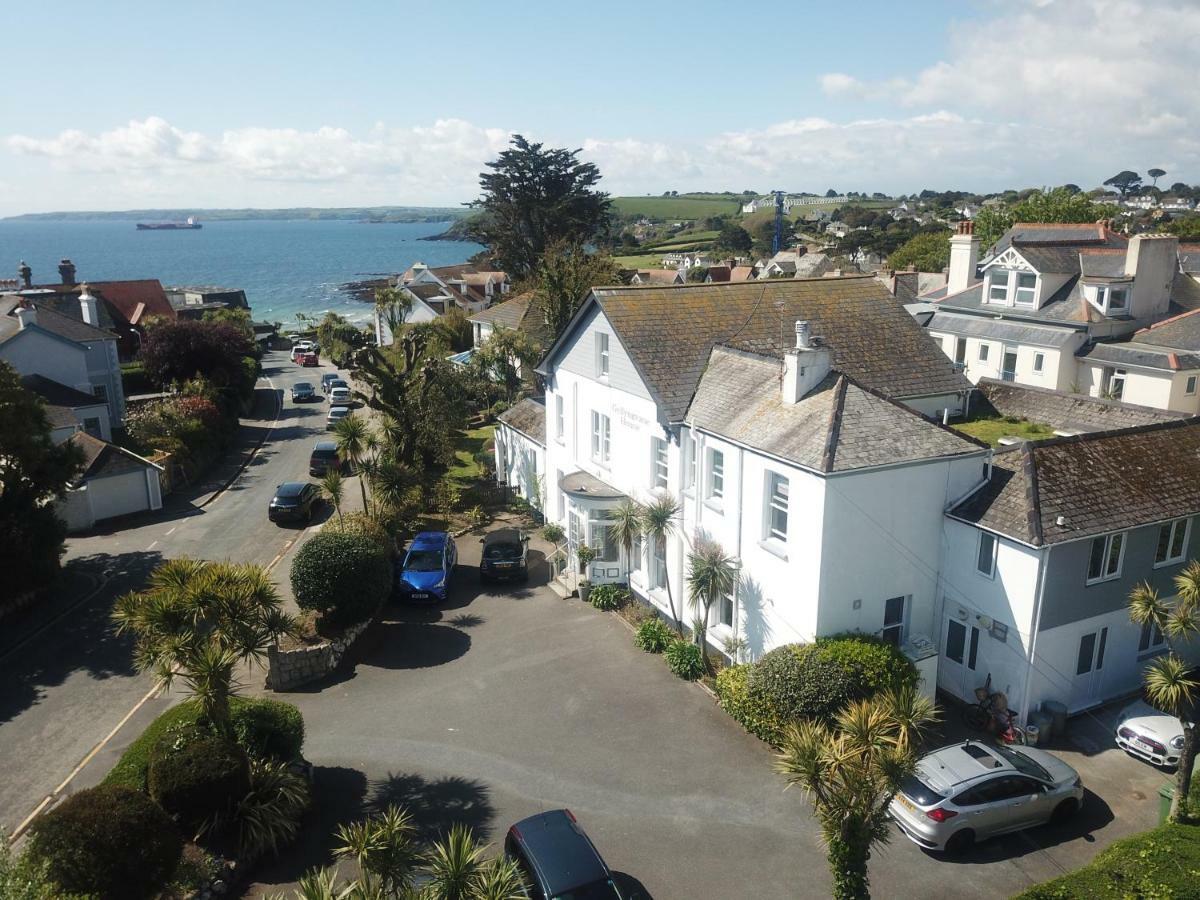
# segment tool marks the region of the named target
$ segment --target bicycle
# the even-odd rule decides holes
[[[1006,705],[1001,709],[998,700],[1002,694],[991,691],[992,679],[990,672],[982,688],[975,688],[977,702],[964,707],[962,713],[963,722],[971,729],[993,733],[1006,743],[1025,743],[1024,729],[1017,724],[1015,712]]]

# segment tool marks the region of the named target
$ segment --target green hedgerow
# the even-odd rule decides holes
[[[618,585],[612,584],[594,586],[589,593],[589,602],[597,609],[607,611],[615,610],[625,605],[630,596],[628,590]]]
[[[722,709],[752,734],[774,746],[779,746],[786,723],[762,696],[751,692],[748,687],[749,676],[753,667],[750,663],[725,667],[717,674],[715,691]]]
[[[180,861],[183,841],[168,814],[145,794],[117,786],[103,785],[78,792],[35,821],[31,828],[27,853],[33,865],[44,865],[49,878],[65,892],[95,896],[99,900],[140,900],[154,896],[168,883]]]
[[[190,834],[195,834],[202,826],[246,796],[250,789],[250,770],[248,757],[243,749],[232,741],[210,733],[195,725],[168,731],[161,736],[151,755],[147,784],[150,795]]]
[[[852,633],[845,633],[817,639],[816,643],[822,658],[841,667],[849,680],[849,700],[865,699],[880,691],[895,687],[913,686],[918,682],[918,673],[911,661],[896,647],[877,636]]]
[[[674,640],[665,648],[664,655],[668,667],[676,676],[689,681],[698,679],[704,673],[704,666],[703,655],[700,647],[693,642],[682,640]]]
[[[365,537],[322,530],[302,546],[293,561],[291,569],[291,583],[297,603],[301,609],[318,611],[329,624],[350,625],[368,619],[391,593],[393,576],[392,561],[387,551],[372,540]]]
[[[783,721],[792,721],[802,718],[817,718],[828,719],[845,705],[851,694],[851,682],[846,670],[835,662],[824,658],[816,644],[793,644],[779,647],[769,652],[753,667],[748,680],[748,690],[768,703]]]
[[[668,645],[675,639],[675,635],[665,623],[656,617],[648,619],[639,626],[635,634],[635,644],[644,651],[654,653],[660,653],[667,649]]]

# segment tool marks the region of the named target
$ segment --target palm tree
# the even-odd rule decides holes
[[[652,541],[655,548],[662,545],[665,560],[667,539],[674,532],[679,509],[677,501],[668,493],[664,491],[656,495],[654,502],[642,508],[641,531]],[[671,613],[678,632],[682,635],[682,622],[675,610],[669,575],[664,579]]]
[[[438,900],[471,900],[471,890],[481,868],[486,847],[477,842],[469,828],[460,823],[452,826],[445,838],[435,843],[431,850],[424,870],[431,878],[426,890]]]
[[[625,555],[627,571],[631,572],[634,568],[632,557],[633,545],[642,532],[643,510],[639,505],[632,501],[626,499],[612,512],[609,521],[610,534]]]
[[[698,614],[693,637],[703,653],[706,668],[711,672],[711,664],[706,653],[706,635],[711,606],[725,597],[733,594],[738,580],[740,567],[736,558],[727,554],[718,542],[706,539],[698,539],[689,556],[689,568],[687,582],[689,597]]]
[[[118,634],[129,632],[135,636],[134,664],[141,671],[152,671],[162,690],[169,690],[177,674],[200,704],[204,718],[219,733],[230,734],[229,699],[239,688],[233,677],[236,666],[247,661],[261,661],[272,644],[295,629],[295,620],[283,610],[277,593],[263,568],[253,565],[180,558],[166,562],[153,572],[144,591],[126,594],[118,600],[113,615]]]
[[[1154,706],[1179,718],[1183,728],[1183,743],[1176,775],[1176,786],[1169,816],[1171,821],[1177,821],[1188,814],[1187,806],[1193,766],[1197,749],[1195,706],[1200,700],[1200,683],[1191,677],[1191,668],[1178,653],[1178,645],[1200,634],[1200,562],[1193,560],[1174,578],[1178,599],[1172,604],[1161,599],[1157,591],[1145,582],[1134,588],[1129,599],[1130,617],[1134,623],[1159,630],[1166,640],[1169,652],[1150,661],[1144,672],[1144,685],[1147,698]]]
[[[369,514],[369,509],[363,467],[367,459],[372,436],[365,421],[357,416],[350,415],[345,417],[336,423],[334,431],[339,457],[350,462],[358,474],[364,513]]]
[[[388,896],[402,895],[413,887],[416,872],[425,861],[411,815],[401,807],[389,805],[383,812],[367,820],[338,827],[337,835],[340,845],[334,850],[337,856],[354,858],[363,874],[363,884],[377,883],[382,893]]]
[[[327,470],[320,483],[323,495],[334,505],[338,518],[339,526],[342,522],[342,513],[341,506],[344,494],[344,484],[340,471],[332,468]]]
[[[833,878],[832,896],[840,900],[862,900],[869,897],[868,863],[873,845],[887,843],[892,828],[886,811],[902,779],[913,772],[917,761],[911,748],[920,729],[937,717],[932,702],[913,692],[906,695],[887,694],[848,705],[831,726],[813,719],[787,725],[775,766],[791,786],[800,786],[812,802],[822,833]]]

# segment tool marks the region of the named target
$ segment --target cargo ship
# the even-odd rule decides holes
[[[194,217],[189,217],[183,222],[149,223],[136,223],[137,230],[197,230],[203,228],[202,224],[195,221]]]

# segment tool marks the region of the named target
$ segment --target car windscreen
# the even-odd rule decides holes
[[[611,880],[607,879],[553,895],[552,900],[619,900],[620,896]]]
[[[404,563],[404,569],[408,571],[423,572],[438,571],[442,569],[442,551],[415,549],[409,552]]]
[[[931,806],[945,799],[944,795],[935,790],[917,777],[910,775],[902,779],[899,786],[900,792],[921,806]]]
[[[1046,769],[1029,757],[1002,745],[999,745],[991,749],[1011,764],[1017,771],[1048,782],[1053,782],[1052,778]]]
[[[522,551],[522,545],[518,543],[508,542],[498,542],[487,545],[484,549],[484,558],[490,560],[516,559],[521,557]]]
[[[334,459],[337,454],[336,448],[324,449],[318,448],[313,450],[311,456],[313,459],[328,460]]]

